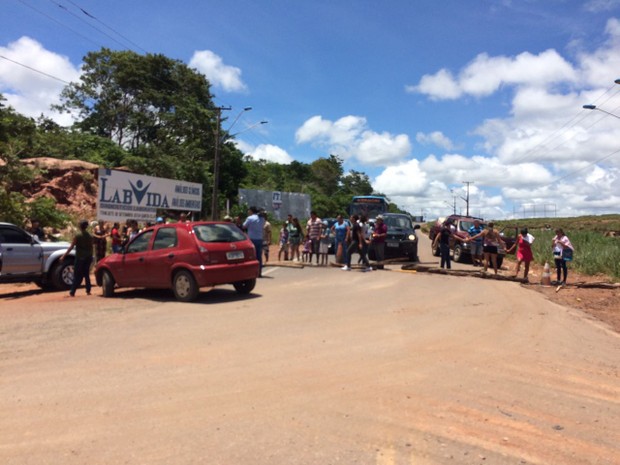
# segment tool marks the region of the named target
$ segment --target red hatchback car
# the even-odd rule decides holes
[[[255,286],[259,271],[259,264],[253,244],[241,230],[231,223],[215,222],[186,222],[180,223],[156,225],[143,231],[124,247],[124,251],[106,257],[97,264],[95,271],[97,284],[102,287],[104,297],[111,297],[116,287],[124,287],[172,289],[177,299],[186,302],[194,300],[198,295],[200,288],[212,288],[217,285],[232,284],[238,293],[245,294],[250,293]]]

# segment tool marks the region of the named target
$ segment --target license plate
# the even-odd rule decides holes
[[[244,254],[243,251],[234,251],[230,252],[227,252],[226,255],[227,259],[230,260],[237,260],[242,259],[244,258]]]
[[[399,247],[399,243],[397,242],[388,242],[386,243],[387,247],[399,248],[397,247]]]

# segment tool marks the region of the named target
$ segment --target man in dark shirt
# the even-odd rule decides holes
[[[387,234],[387,226],[385,223],[382,215],[378,215],[376,218],[375,225],[372,235],[372,244],[374,248],[375,258],[379,263],[376,268],[383,269],[383,265],[382,263],[385,257],[385,241]]]
[[[80,230],[75,236],[70,246],[60,260],[63,261],[74,247],[76,249],[74,269],[74,277],[69,296],[74,297],[77,289],[80,286],[83,278],[85,281],[85,286],[87,295],[91,295],[90,267],[93,257],[93,238],[87,230],[88,224],[88,220],[81,220],[79,224]]]

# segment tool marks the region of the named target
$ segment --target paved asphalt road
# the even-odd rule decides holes
[[[123,291],[111,299],[81,294],[71,300],[62,293],[43,294],[28,286],[0,290],[0,465],[187,464],[257,465],[290,464],[498,464],[620,464],[620,337],[577,311],[563,308],[513,283],[397,271],[345,272],[335,268],[268,268],[250,297],[238,297],[231,288],[216,289],[190,304],[176,303],[170,292]]]

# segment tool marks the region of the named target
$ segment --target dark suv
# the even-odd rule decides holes
[[[485,221],[481,218],[456,215],[451,215],[444,219],[438,219],[430,230],[429,235],[432,245],[435,238],[441,229],[442,224],[448,219],[451,219],[455,229],[454,234],[464,239],[469,237],[469,228],[473,226],[475,220],[478,220],[482,229],[485,229],[486,225]],[[450,241],[450,247],[453,252],[453,259],[458,262],[463,262],[471,260],[471,245],[467,242],[463,242],[452,239]],[[504,234],[508,228],[505,228],[499,231],[502,238],[506,244],[506,248],[510,248],[514,244],[515,238]],[[506,250],[500,247],[497,260],[498,268],[503,262],[504,257],[506,254]],[[440,256],[439,246],[432,248],[434,256]]]
[[[416,230],[420,229],[420,225],[413,225],[410,215],[391,213],[386,213],[382,215],[387,228],[387,234],[385,242],[385,259],[394,258],[407,257],[412,261],[418,261],[418,242]],[[369,250],[369,259],[375,260],[374,248],[371,246]]]

